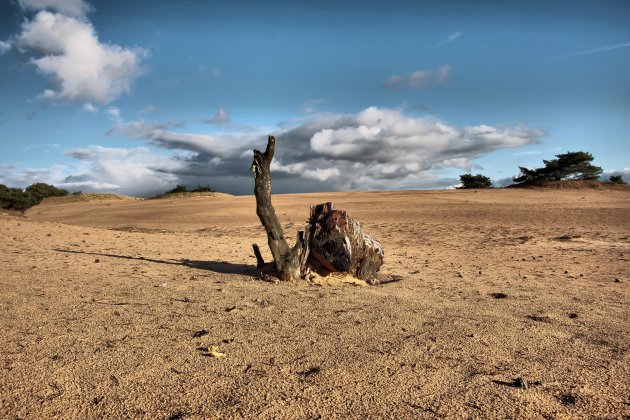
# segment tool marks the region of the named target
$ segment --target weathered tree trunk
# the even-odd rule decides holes
[[[377,275],[383,262],[384,254],[381,244],[377,241],[364,233],[358,221],[350,217],[344,210],[334,210],[333,203],[329,202],[311,207],[311,214],[309,222],[310,233],[311,263],[314,267],[318,263],[326,270],[332,272],[346,272],[371,284],[379,283]]]
[[[291,249],[284,236],[283,230],[271,202],[271,185],[270,166],[275,150],[275,137],[269,136],[265,153],[255,150],[252,166],[255,180],[255,194],[257,206],[257,214],[267,234],[268,242],[274,261],[272,271],[281,280],[297,280],[305,278],[311,270],[324,274],[331,272],[346,272],[371,284],[379,283],[377,275],[383,261],[384,254],[380,243],[364,233],[356,220],[348,216],[345,211],[333,210],[333,203],[328,203],[312,206],[309,222],[305,231],[298,232],[296,244]],[[254,243],[253,247],[259,269],[270,268],[264,262],[258,246]]]
[[[299,232],[297,241],[293,248],[290,248],[284,236],[283,230],[271,202],[271,185],[270,166],[275,150],[275,140],[274,136],[269,136],[265,153],[254,149],[254,159],[251,168],[254,174],[255,182],[255,192],[257,207],[257,214],[267,234],[269,247],[273,256],[276,273],[281,280],[297,280],[304,277],[306,273],[306,261],[308,254],[308,241],[303,232]],[[264,264],[257,245],[253,245],[259,265]]]

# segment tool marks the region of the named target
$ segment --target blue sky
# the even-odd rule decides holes
[[[75,191],[109,191],[142,196],[158,193],[179,184],[209,184],[221,191],[250,195],[254,184],[249,171],[252,147],[264,148],[268,133],[279,138],[274,168],[274,192],[448,188],[458,183],[458,175],[468,172],[488,174],[499,186],[518,173],[518,165],[535,167],[561,151],[589,150],[607,175],[620,173],[630,182],[630,3],[626,1],[413,1],[363,2],[155,1],[13,0],[0,4],[0,183],[18,187],[44,181]]]

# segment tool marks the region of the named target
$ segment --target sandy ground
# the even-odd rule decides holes
[[[0,418],[8,418],[306,418],[588,418],[626,418],[630,413],[629,313],[630,255],[630,192],[618,191],[569,190],[501,190],[491,191],[453,191],[313,194],[273,196],[277,212],[291,237],[305,222],[309,205],[331,200],[362,222],[366,231],[384,244],[386,257],[382,272],[402,276],[404,280],[376,287],[347,284],[269,283],[257,279],[251,243],[257,242],[270,258],[264,233],[256,217],[253,197],[209,197],[140,201],[136,200],[46,201],[21,217],[0,213]],[[529,383],[525,389],[516,377]]]

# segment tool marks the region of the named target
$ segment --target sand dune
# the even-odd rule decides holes
[[[59,417],[238,418],[387,417],[391,418],[496,417],[622,418],[630,414],[628,287],[630,277],[630,195],[627,191],[563,190],[452,191],[306,194],[274,196],[274,204],[289,236],[305,225],[309,205],[329,201],[359,219],[368,233],[381,241],[385,249],[384,273],[403,277],[402,281],[379,286],[364,286],[331,281],[325,284],[273,284],[257,279],[251,243],[258,242],[269,260],[264,231],[257,220],[254,197],[200,197],[147,200],[102,199],[86,201],[45,200],[22,217],[0,213],[0,312],[2,352],[0,383],[0,418],[40,418]]]

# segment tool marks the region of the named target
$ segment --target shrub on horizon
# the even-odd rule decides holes
[[[188,188],[187,186],[182,184],[178,184],[176,187],[164,193],[164,195],[170,194],[181,193],[189,192]]]
[[[185,185],[179,183],[176,187],[161,194],[151,197],[151,199],[160,198],[171,195],[172,194],[185,193],[192,192],[190,193],[209,192],[217,192],[209,185],[204,185],[198,184],[197,187],[191,190]]]
[[[25,190],[25,192],[29,193],[35,197],[40,201],[47,197],[60,196],[65,196],[70,193],[67,191],[45,183],[35,183],[28,186]]]
[[[193,188],[192,192],[215,192],[215,190],[209,185],[201,186],[203,185],[198,184],[198,185],[194,190]]]
[[[24,190],[20,188],[13,188],[0,184],[0,207],[4,209],[24,212],[31,207],[40,203],[45,198],[55,196],[64,196],[69,194],[67,190],[60,189],[51,185],[43,183],[33,183]]]
[[[611,175],[608,182],[615,184],[618,184],[623,185],[627,184],[623,179],[622,175]]]
[[[462,186],[458,189],[479,189],[492,188],[492,182],[490,178],[481,174],[473,175],[468,173],[466,174],[460,175],[460,179]]]

